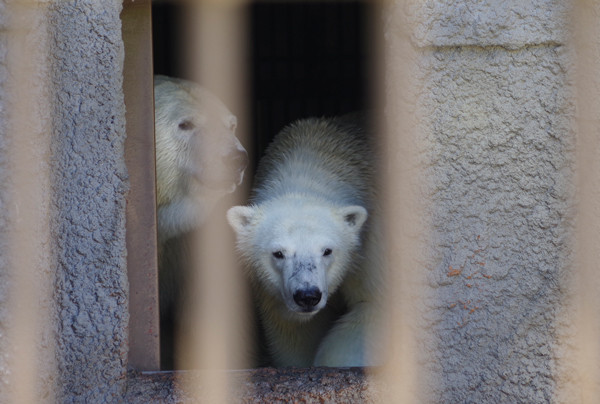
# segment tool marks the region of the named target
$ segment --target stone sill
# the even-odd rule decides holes
[[[377,390],[363,368],[288,368],[282,369],[261,368],[250,370],[229,371],[227,377],[231,379],[234,386],[238,386],[237,392],[232,392],[233,402],[248,403],[272,403],[281,402],[324,403],[328,402],[361,403],[378,402]],[[186,381],[199,386],[201,371],[189,371],[139,372],[131,371],[128,375],[126,402],[131,403],[178,403],[190,400],[190,396],[180,387]],[[199,397],[199,401],[206,402],[206,397]]]

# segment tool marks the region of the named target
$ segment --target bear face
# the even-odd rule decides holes
[[[156,141],[157,155],[157,184],[165,189],[157,192],[163,200],[196,187],[232,192],[242,181],[244,171],[248,163],[247,153],[235,135],[237,119],[219,99],[206,90],[188,81],[157,76],[155,80]]]
[[[360,230],[367,217],[367,210],[360,206],[334,207],[318,203],[307,203],[305,198],[299,199],[288,198],[268,202],[257,206],[240,206],[231,208],[226,218],[237,233],[238,247],[241,252],[252,251],[254,256],[246,258],[253,263],[253,276],[263,287],[266,291],[281,302],[280,308],[287,318],[299,320],[308,319],[326,306],[328,297],[338,288],[345,275],[343,269],[348,267],[354,251],[360,243]]]
[[[207,214],[221,197],[235,190],[242,182],[245,169],[248,163],[247,153],[235,135],[237,119],[219,99],[203,88],[189,81],[161,76],[155,76],[155,115],[157,195],[159,238],[162,241],[186,232],[202,224]]]

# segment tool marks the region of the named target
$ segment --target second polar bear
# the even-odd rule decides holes
[[[163,368],[174,367],[176,336],[188,324],[180,318],[187,305],[188,287],[192,275],[191,258],[193,232],[205,223],[224,196],[232,192],[241,184],[248,161],[247,153],[235,135],[237,119],[217,97],[199,85],[186,80],[156,75],[154,88],[155,104],[156,170],[160,294],[161,359]]]
[[[235,206],[228,211],[228,221],[236,232],[238,249],[248,266],[258,309],[272,366],[361,366],[377,364],[381,359],[377,353],[381,346],[377,338],[383,289],[383,252],[379,238],[376,192],[377,179],[372,148],[359,124],[350,119],[303,119],[283,129],[268,148],[258,167],[250,206]]]
[[[203,223],[218,201],[241,184],[248,161],[247,153],[235,135],[237,119],[217,97],[199,85],[186,80],[156,75],[155,80],[156,172],[159,240],[163,242],[171,238],[193,230]]]

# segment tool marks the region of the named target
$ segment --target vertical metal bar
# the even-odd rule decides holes
[[[235,264],[232,234],[225,220],[225,212],[222,208],[233,203],[230,199],[223,201],[209,220],[200,229],[199,243],[194,255],[195,268],[194,299],[191,317],[197,338],[191,341],[183,341],[187,354],[192,360],[194,368],[210,370],[201,373],[200,383],[187,386],[196,398],[202,398],[214,403],[236,401],[230,395],[235,389],[233,375],[218,370],[243,366],[244,346],[244,314],[247,307],[242,296],[244,295],[240,272]],[[188,49],[194,56],[191,74],[194,80],[218,95],[238,118],[237,136],[243,135],[248,120],[245,105],[245,49],[244,44],[245,26],[244,1],[238,0],[222,1],[204,0],[195,2],[196,8],[188,15],[193,19],[187,22],[194,49]],[[210,132],[209,136],[218,136]]]
[[[419,402],[418,384],[421,376],[416,357],[418,339],[416,321],[417,310],[422,307],[419,303],[422,296],[418,288],[424,284],[419,281],[421,257],[424,252],[422,242],[424,231],[421,218],[426,209],[419,195],[424,180],[421,173],[422,163],[419,159],[422,154],[420,127],[417,116],[418,77],[416,64],[418,54],[410,39],[414,25],[413,17],[407,14],[405,1],[382,2],[381,6],[389,18],[386,30],[387,40],[380,55],[384,60],[379,62],[382,71],[377,77],[384,77],[385,82],[378,85],[383,88],[379,93],[381,99],[377,101],[379,109],[385,105],[386,115],[380,126],[384,163],[381,168],[384,181],[382,185],[384,226],[386,243],[388,276],[386,299],[391,321],[383,326],[389,330],[382,330],[383,335],[390,335],[390,348],[380,376],[386,387],[384,402],[410,403]]]
[[[127,204],[127,234],[126,239],[128,255],[128,274],[130,286],[129,306],[130,310],[129,335],[129,367],[139,370],[158,370],[160,366],[158,281],[157,260],[155,164],[152,42],[151,19],[151,0],[124,0],[121,17],[123,38],[125,49],[124,82],[123,86],[126,108],[126,123],[127,139],[125,145],[125,158],[129,174],[130,188]]]
[[[7,331],[8,351],[1,354],[8,361],[10,372],[7,386],[9,402],[20,403],[39,403],[41,391],[53,387],[44,384],[43,379],[51,369],[47,368],[49,358],[53,357],[53,343],[46,338],[51,317],[52,273],[48,268],[53,268],[50,249],[49,216],[49,200],[50,168],[49,153],[51,135],[47,90],[49,83],[40,78],[47,72],[43,53],[46,42],[43,17],[47,6],[38,2],[14,1],[5,8],[8,13],[8,52],[6,56],[10,80],[2,90],[7,94],[8,122],[4,122],[7,133],[4,144],[9,146],[11,152],[5,157],[9,162],[10,178],[4,191],[8,203],[4,212],[9,222],[3,233],[9,237],[7,251],[9,268],[7,285],[9,318],[5,325]]]
[[[598,245],[600,238],[600,94],[598,90],[600,82],[600,52],[598,48],[598,40],[600,36],[599,3],[592,0],[575,0],[571,24],[572,30],[572,42],[575,61],[576,123],[576,200],[578,204],[575,241],[576,254],[574,287],[571,291],[575,296],[576,324],[577,331],[575,345],[577,352],[575,368],[578,373],[578,391],[582,393],[580,403],[597,403],[600,398],[600,284],[598,280],[600,257],[600,249]],[[571,375],[566,375],[567,380],[572,380]]]

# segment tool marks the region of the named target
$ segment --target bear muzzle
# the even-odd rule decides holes
[[[321,292],[318,288],[313,286],[309,288],[296,290],[293,295],[294,302],[305,312],[310,312],[314,311],[321,300],[322,296]]]
[[[234,177],[235,185],[240,186],[243,180],[244,172],[248,165],[249,161],[248,155],[245,149],[241,148],[242,149],[235,149],[227,155],[223,157],[223,162],[226,167],[232,172]]]
[[[326,305],[328,293],[325,269],[317,265],[316,258],[302,254],[294,254],[283,270],[285,297],[287,307],[293,312],[306,314],[315,313],[321,309]]]
[[[245,169],[247,168],[249,161],[248,155],[245,149],[241,148],[235,148],[225,155],[220,157],[221,163],[213,165],[219,168],[200,170],[195,170],[193,174],[197,181],[204,186],[210,189],[219,190],[224,190],[229,193],[234,191],[243,181]]]

